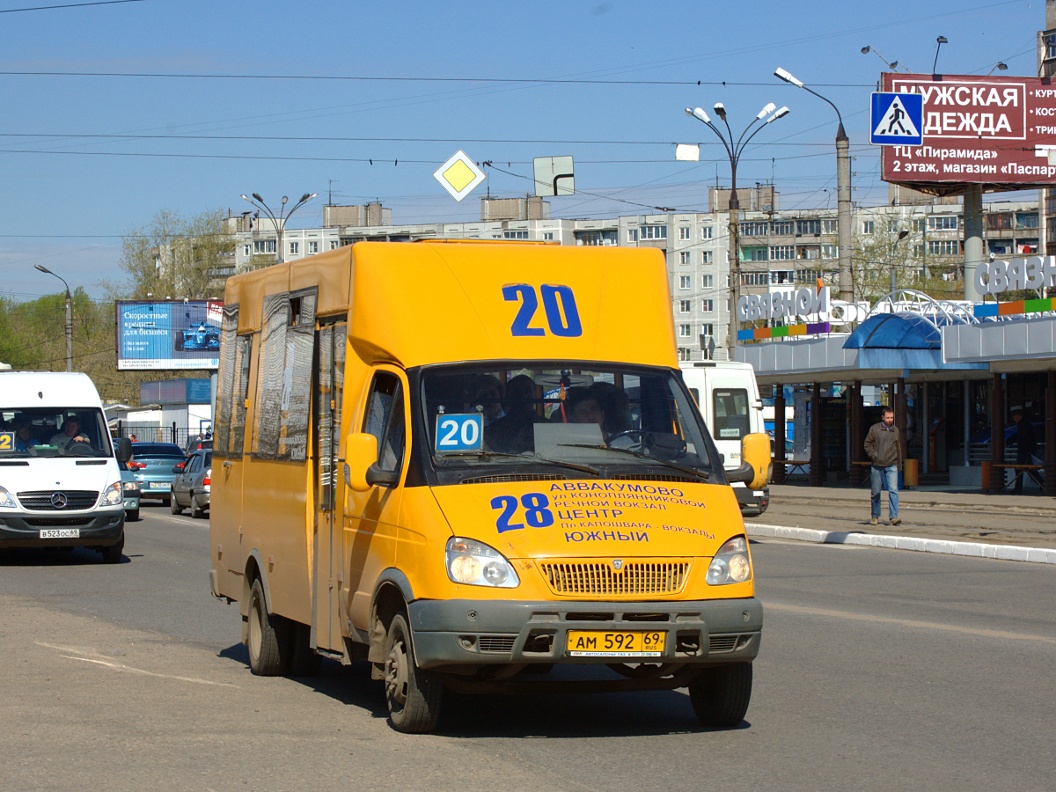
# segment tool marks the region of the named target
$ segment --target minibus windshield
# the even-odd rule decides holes
[[[509,465],[524,461],[581,466],[587,471],[614,466],[679,468],[704,480],[713,475],[717,456],[679,379],[669,369],[596,364],[568,364],[518,361],[514,363],[445,365],[423,368],[421,380],[429,449],[436,468],[483,465]],[[620,475],[634,472],[621,468]]]
[[[110,436],[102,413],[97,409],[85,408],[41,407],[2,407],[0,411],[0,455],[1,459],[62,456],[91,457],[112,457],[113,451]]]

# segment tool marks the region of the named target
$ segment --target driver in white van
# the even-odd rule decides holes
[[[84,443],[90,442],[88,436],[79,431],[79,420],[74,416],[68,416],[63,423],[62,430],[54,434],[51,438],[49,444],[57,447],[61,450],[65,451],[70,444],[79,442]]]

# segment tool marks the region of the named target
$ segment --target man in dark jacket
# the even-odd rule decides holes
[[[889,515],[891,525],[899,525],[898,471],[902,469],[903,456],[899,430],[894,423],[894,411],[888,407],[882,410],[881,421],[871,426],[864,443],[864,448],[871,461],[870,475],[871,491],[871,515],[870,524],[877,525],[881,512],[880,498],[883,484],[885,484],[889,494]]]
[[[1009,440],[1016,445],[1016,463],[1021,465],[1026,464],[1033,464],[1033,457],[1037,450],[1037,444],[1033,427],[1029,418],[1025,418],[1021,410],[1017,409],[1012,411],[1011,416],[1017,430]],[[1017,470],[1013,492],[1019,494],[1023,493],[1023,478],[1029,472],[1033,477],[1033,471],[1027,471]]]

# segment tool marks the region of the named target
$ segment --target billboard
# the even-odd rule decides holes
[[[201,301],[170,300],[166,301],[116,301],[116,342],[118,370],[194,370],[217,369],[219,360],[219,342],[223,303],[219,301]]]
[[[982,184],[985,190],[996,191],[1056,185],[1056,84],[1049,78],[932,75],[883,73],[882,91],[923,95],[922,145],[885,145],[881,153],[881,179],[939,195],[960,192],[965,184]]]

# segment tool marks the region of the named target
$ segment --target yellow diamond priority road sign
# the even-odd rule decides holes
[[[460,201],[485,179],[485,175],[477,166],[463,151],[459,150],[436,171],[434,172],[434,176],[440,183],[456,200]]]

